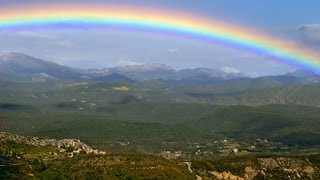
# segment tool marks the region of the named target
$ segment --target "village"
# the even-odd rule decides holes
[[[33,137],[31,138],[14,134],[12,134],[4,132],[0,132],[0,142],[9,142],[9,141],[28,145],[37,146],[47,146],[52,147],[58,149],[59,152],[64,152],[68,153],[68,156],[71,157],[75,154],[83,153],[88,154],[98,154],[103,155],[107,152],[94,149],[80,141],[81,140],[73,139],[64,139],[60,140],[52,139],[41,139],[37,137]]]

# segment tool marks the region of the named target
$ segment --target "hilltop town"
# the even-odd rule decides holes
[[[41,146],[46,147],[44,146],[52,147],[57,149],[61,152],[68,152],[71,157],[74,153],[79,154],[77,153],[94,154],[98,154],[103,155],[107,152],[94,149],[77,139],[64,139],[60,140],[54,139],[46,139],[35,137],[27,137],[9,133],[4,132],[0,132],[0,142],[5,142],[9,141],[33,146]]]

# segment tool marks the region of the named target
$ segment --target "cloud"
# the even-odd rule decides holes
[[[174,54],[179,52],[179,49],[168,49],[168,53]]]
[[[240,71],[239,70],[232,67],[224,66],[225,67],[221,67],[220,70],[224,71],[226,73],[240,73]]]
[[[123,59],[119,60],[116,64],[118,65],[116,66],[120,66],[135,65],[139,65],[143,64],[132,60],[128,60]]]
[[[250,77],[255,78],[260,76],[259,73],[255,72],[250,72],[245,74]]]
[[[299,39],[306,43],[313,45],[320,45],[320,24],[306,24],[298,26],[297,30],[298,36]]]
[[[300,25],[298,28],[298,30],[305,31],[318,31],[319,33],[320,29],[320,24],[303,24],[304,25]]]

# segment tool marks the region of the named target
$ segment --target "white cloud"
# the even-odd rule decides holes
[[[168,53],[170,53],[174,54],[179,52],[179,49],[168,49]]]
[[[232,67],[225,66],[223,67],[222,67],[219,69],[227,73],[240,73],[240,71]]]
[[[245,74],[250,77],[255,78],[261,76],[256,72],[250,72]]]
[[[122,59],[120,60],[116,63],[117,66],[121,66],[134,65],[139,65],[143,64],[132,60],[128,60]]]

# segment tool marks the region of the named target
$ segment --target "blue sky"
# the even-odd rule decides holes
[[[0,31],[0,54],[13,51],[25,53],[62,64],[82,68],[86,67],[99,68],[131,64],[162,63],[178,68],[207,67],[215,68],[230,67],[247,74],[254,75],[283,74],[296,68],[289,66],[264,57],[260,57],[253,54],[193,40],[179,38],[156,34],[115,30],[88,29],[70,30],[25,30],[10,32]],[[89,3],[117,4],[167,8],[172,10],[188,12],[202,16],[210,17],[250,28],[259,29],[278,37],[290,39],[319,50],[320,44],[320,1],[314,0],[295,1],[291,0],[197,0],[159,0],[155,1],[147,0],[123,0],[101,1],[94,0]],[[32,0],[19,1],[11,0],[0,0],[0,6],[8,4],[26,4],[44,2]],[[80,3],[89,1],[54,1],[60,3]]]

